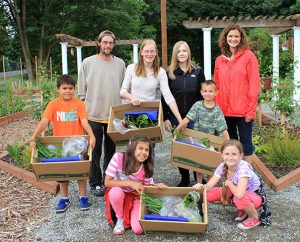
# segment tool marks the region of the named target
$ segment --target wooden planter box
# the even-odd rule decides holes
[[[8,153],[9,152],[5,151],[0,154],[0,169],[9,173],[13,176],[14,176],[40,189],[55,195],[58,193],[59,189],[58,183],[53,181],[51,182],[47,181],[47,182],[37,180],[34,173],[26,170],[22,168],[14,166],[15,165],[2,161],[1,159],[7,155]]]
[[[22,111],[6,116],[0,117],[0,126],[2,126],[16,119],[24,117],[27,111]]]

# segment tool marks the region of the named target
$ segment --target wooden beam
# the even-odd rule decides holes
[[[290,27],[280,27],[278,28],[268,28],[268,33],[271,35],[278,35],[285,32],[290,30],[292,28]]]
[[[217,20],[211,19],[207,16],[206,20],[198,21],[183,21],[183,25],[187,28],[189,29],[210,28],[224,28],[231,24],[238,24],[242,27],[246,27],[244,28],[251,27],[263,28],[288,27],[299,26],[300,24],[300,14],[296,14],[296,15],[289,16],[284,18],[279,18],[264,16],[258,16],[254,18],[252,18],[240,16],[236,19],[231,18],[223,17],[224,20]]]
[[[56,34],[56,38],[61,42],[68,42],[68,47],[85,46],[83,47],[95,46],[97,45],[97,41],[89,40],[84,40],[65,34]],[[116,40],[116,45],[124,45],[141,44],[143,40],[144,39],[133,39],[131,40]]]
[[[273,182],[273,186],[272,189],[276,192],[280,191],[281,190],[294,184],[300,180],[300,168],[298,168],[288,174],[278,179]]]
[[[161,35],[162,53],[162,66],[165,70],[166,69],[168,64],[167,61],[167,21],[166,4],[166,0],[161,0]]]

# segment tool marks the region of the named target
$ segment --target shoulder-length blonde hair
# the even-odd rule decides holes
[[[218,41],[221,52],[223,54],[228,57],[229,57],[233,54],[234,54],[238,51],[245,48],[249,48],[249,44],[247,38],[246,32],[238,25],[236,24],[232,24],[225,28],[221,33]],[[239,44],[236,49],[235,53],[231,53],[230,48],[227,42],[227,37],[228,33],[232,30],[236,30],[240,33],[241,39]]]
[[[142,42],[141,47],[139,53],[138,62],[136,65],[135,70],[135,74],[138,76],[147,77],[147,75],[146,71],[142,54],[142,52],[145,46],[150,44],[154,45],[156,50],[156,54],[155,58],[153,62],[153,67],[154,77],[157,78],[160,68],[160,58],[159,58],[157,46],[154,40],[152,39],[146,39]]]
[[[179,67],[178,55],[179,49],[183,45],[186,49],[188,53],[187,66],[187,72],[191,72],[192,69],[195,68],[191,60],[191,52],[188,44],[184,41],[179,41],[177,42],[176,42],[173,48],[171,63],[169,67],[168,66],[168,71],[169,77],[173,80],[176,78],[173,71]]]

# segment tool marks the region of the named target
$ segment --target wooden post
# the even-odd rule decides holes
[[[5,71],[5,57],[4,55],[2,59],[3,61],[3,80],[5,81],[6,80]]]
[[[49,60],[50,64],[50,80],[52,83],[52,76],[53,78],[52,73],[52,57],[50,57],[50,62]]]
[[[23,76],[23,71],[22,62],[22,58],[20,58],[20,63],[21,77],[21,82],[23,87],[23,81],[24,83]]]
[[[259,127],[261,127],[263,123],[262,118],[262,108],[260,102],[258,105],[258,121]]]
[[[37,56],[35,56],[35,64],[36,78],[36,82],[39,87],[38,73],[38,69]]]
[[[167,17],[166,10],[166,0],[161,0],[161,35],[162,53],[162,66],[165,70],[167,67],[167,62],[168,64],[167,57],[167,20],[166,15]]]

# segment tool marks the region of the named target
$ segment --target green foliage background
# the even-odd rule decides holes
[[[22,29],[27,36],[33,64],[34,56],[38,56],[40,65],[49,66],[49,59],[50,55],[56,72],[61,73],[61,54],[60,45],[54,34],[65,33],[86,40],[95,40],[102,30],[108,29],[114,32],[118,39],[131,39],[154,38],[160,47],[161,43],[160,1],[156,0],[92,0],[88,1],[82,0],[58,0],[38,1],[34,0],[20,1],[1,0],[0,5],[0,57],[4,55],[9,59],[18,62],[23,55],[20,45],[20,34],[12,15],[7,13],[8,1],[16,5],[26,4],[26,22]],[[168,53],[170,57],[174,43],[180,40],[185,40],[190,44],[194,60],[203,67],[202,29],[186,29],[181,22],[190,18],[224,16],[251,16],[266,15],[270,16],[289,15],[299,12],[300,6],[300,0],[211,0],[207,1],[201,0],[167,0],[168,41]],[[132,60],[132,46],[117,46],[115,54],[123,58],[128,65]],[[219,54],[217,40],[221,29],[212,29],[212,60]],[[68,55],[69,72],[76,74],[76,55]],[[83,50],[83,58],[96,52],[95,48],[86,46]]]

